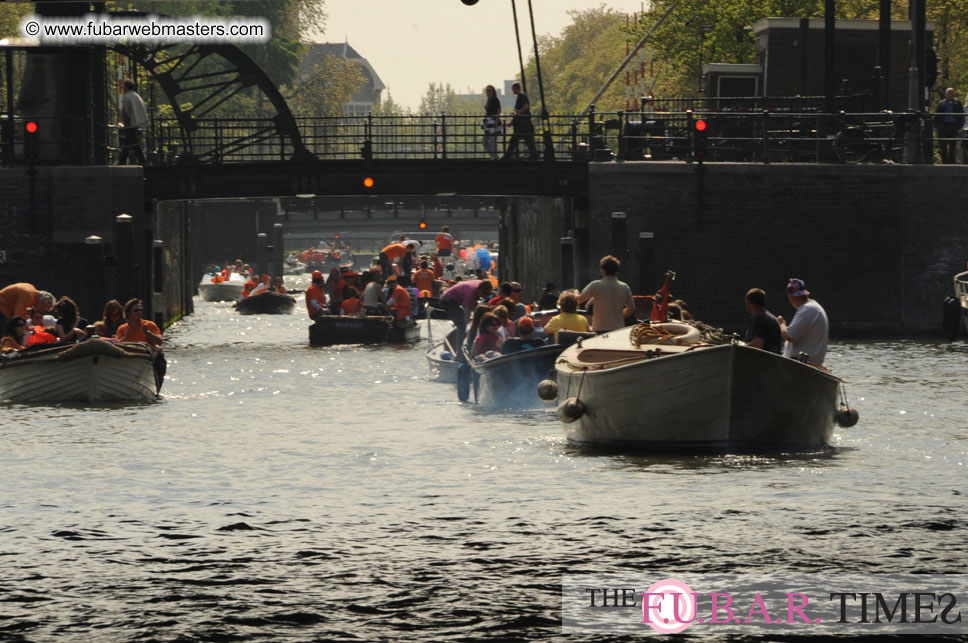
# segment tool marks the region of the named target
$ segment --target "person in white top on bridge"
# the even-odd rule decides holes
[[[148,124],[147,112],[144,102],[136,90],[136,85],[132,79],[126,78],[123,82],[124,92],[120,101],[120,117],[122,126],[119,132],[119,145],[121,149],[119,160],[119,165],[127,164],[128,154],[132,153],[140,165],[144,166],[146,162],[141,145],[141,130],[147,128]]]

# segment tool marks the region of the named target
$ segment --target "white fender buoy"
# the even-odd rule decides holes
[[[554,401],[558,395],[558,384],[553,380],[549,379],[545,379],[538,384],[537,391],[538,397],[544,401]]]
[[[856,409],[842,405],[835,413],[835,421],[840,427],[847,428],[852,427],[858,423],[859,415]]]
[[[663,341],[655,342],[658,344],[666,343],[678,345],[695,344],[701,342],[701,333],[697,328],[689,324],[674,322],[663,322],[652,325],[675,335],[673,337]]]
[[[580,418],[586,411],[585,405],[577,398],[572,397],[559,404],[556,410],[556,414],[559,420],[564,423],[570,423]]]

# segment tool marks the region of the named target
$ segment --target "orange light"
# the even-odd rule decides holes
[[[339,234],[334,234],[334,239],[339,239]]]
[[[706,130],[707,126],[707,124],[705,120],[700,119],[696,121],[695,122],[695,128],[696,130],[701,132]]]
[[[38,129],[38,124],[34,121],[28,121],[25,125],[25,131],[32,134],[37,132],[39,128]]]
[[[419,224],[419,229],[422,230],[426,229],[427,227],[427,223],[423,220],[421,220]]]
[[[374,185],[374,181],[372,177],[365,177],[363,181],[363,183],[364,187],[368,188],[372,188]]]

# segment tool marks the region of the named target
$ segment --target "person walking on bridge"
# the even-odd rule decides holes
[[[501,114],[501,104],[496,95],[496,91],[493,85],[487,85],[485,89],[486,100],[483,127],[484,132],[483,139],[483,145],[492,160],[498,160],[499,156],[497,150],[497,141],[502,129],[500,114]]]
[[[514,109],[514,115],[512,119],[512,126],[513,132],[502,160],[507,160],[511,158],[518,158],[518,145],[523,140],[529,151],[530,160],[538,160],[538,152],[535,145],[534,136],[534,126],[532,121],[529,98],[522,90],[521,83],[515,82],[512,86],[512,92],[517,96]]]
[[[132,79],[126,78],[123,82],[124,91],[120,103],[120,110],[121,127],[119,135],[120,156],[118,165],[127,165],[128,154],[133,154],[139,165],[145,166],[146,160],[141,145],[141,130],[148,127],[148,119],[144,101],[136,91],[136,85]]]

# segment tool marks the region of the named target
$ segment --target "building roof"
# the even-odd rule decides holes
[[[299,65],[299,76],[303,78],[309,75],[316,65],[324,61],[326,57],[332,55],[337,57],[355,61],[361,66],[365,81],[363,85],[354,97],[353,102],[378,103],[380,94],[386,87],[376,72],[367,60],[360,55],[347,41],[343,43],[308,43]]]

